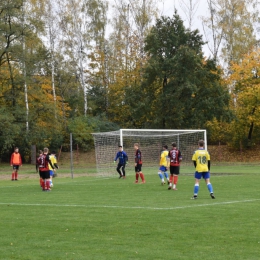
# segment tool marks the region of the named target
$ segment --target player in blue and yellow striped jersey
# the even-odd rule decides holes
[[[158,175],[161,180],[161,184],[163,185],[165,184],[164,177],[164,175],[167,180],[169,184],[169,177],[167,172],[169,164],[168,150],[168,146],[166,145],[164,145],[161,153],[160,160],[160,165],[158,173]]]
[[[192,198],[193,199],[197,199],[197,197],[199,190],[199,183],[202,176],[204,178],[211,197],[212,199],[216,199],[213,193],[213,188],[211,183],[210,182],[210,157],[209,153],[204,147],[204,142],[205,141],[201,140],[198,142],[199,148],[199,149],[195,151],[193,155],[192,160],[196,169],[195,175],[195,179],[194,194]]]

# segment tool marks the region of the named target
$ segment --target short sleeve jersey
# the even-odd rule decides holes
[[[164,150],[164,151],[161,152],[160,162],[160,166],[164,166],[167,167],[167,162],[168,154],[169,152]]]
[[[50,161],[54,167],[54,164],[57,164],[57,160],[55,155],[50,155],[49,157]],[[49,169],[53,170],[52,169],[52,168],[50,164],[48,164]]]
[[[169,151],[170,166],[180,166],[180,162],[182,159],[181,151],[177,149],[173,149]]]
[[[135,163],[140,164],[142,164],[142,157],[140,149],[137,149],[135,153]]]
[[[210,161],[210,156],[208,151],[204,149],[199,149],[195,151],[192,157],[192,161],[195,161],[196,163],[196,171],[199,172],[207,172],[209,171],[208,166],[208,161]]]

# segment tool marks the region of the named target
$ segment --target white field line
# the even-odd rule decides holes
[[[124,209],[133,209],[154,210],[173,210],[184,209],[200,207],[205,207],[219,205],[227,205],[239,203],[248,203],[253,202],[260,201],[260,199],[247,199],[249,200],[231,201],[223,202],[219,202],[203,204],[197,204],[184,206],[170,207],[165,208],[161,207],[152,207],[132,206],[134,207],[127,206],[123,206],[103,205],[87,205],[67,204],[48,204],[34,203],[30,204],[24,203],[4,203],[0,202],[0,205],[25,206],[38,206],[59,207],[66,207],[93,208],[103,208]]]
[[[57,181],[57,185],[71,185],[80,186],[84,186],[88,185],[88,183],[100,181],[105,180],[118,179],[118,177],[105,177],[101,178],[99,177],[95,177],[95,179],[83,181],[76,181],[72,180],[71,182],[62,182],[64,181],[59,182],[59,180],[56,181],[54,180],[55,187]],[[17,185],[1,185],[0,188],[12,188],[16,187],[17,188],[26,186],[30,186],[33,184],[31,183],[27,183],[29,184]],[[243,177],[243,175],[221,175],[223,176],[217,175],[219,176],[215,176],[211,177],[211,180],[217,177]],[[155,183],[159,183],[160,185],[160,179],[157,180],[159,181],[150,181],[148,182],[153,184]],[[189,180],[191,176],[183,176],[182,180],[186,180],[186,178],[184,177],[188,177]],[[106,183],[106,185],[115,185],[115,183]],[[133,184],[135,179],[133,177]],[[118,180],[123,182],[125,180]],[[38,183],[38,180],[37,181]]]

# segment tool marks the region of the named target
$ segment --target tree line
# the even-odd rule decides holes
[[[1,158],[5,159],[14,146],[19,146],[23,154],[29,155],[31,144],[56,148],[65,143],[69,143],[69,133],[73,132],[74,139],[85,151],[92,148],[92,132],[107,131],[123,128],[191,129],[205,128],[209,130],[210,142],[228,143],[234,147],[250,146],[259,142],[259,57],[259,43],[257,37],[257,28],[259,21],[257,1],[251,0],[207,0],[208,14],[201,18],[203,33],[194,28],[194,10],[198,1],[182,0],[190,26],[185,27],[184,22],[176,9],[172,17],[160,16],[156,0],[115,0],[113,5],[105,0],[3,0],[0,4],[0,148]],[[206,57],[201,48],[207,44],[212,56]],[[112,14],[109,18],[108,12]]]

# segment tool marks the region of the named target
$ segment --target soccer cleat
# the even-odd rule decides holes
[[[136,179],[135,184],[138,184],[138,180],[137,181]]]
[[[15,179],[15,181],[18,181],[18,179]]]
[[[193,195],[195,196],[191,197],[191,199],[197,199],[197,195]]]
[[[14,181],[14,179],[11,179],[11,181]]]
[[[211,198],[214,199],[215,199],[215,197],[213,193],[210,193]]]
[[[120,179],[124,176],[122,175],[120,175],[119,178]]]
[[[164,185],[165,183],[166,182],[161,182],[161,185]]]
[[[168,190],[171,190],[171,186],[170,187],[169,185]]]
[[[141,183],[141,184],[145,184],[146,182],[144,179]]]
[[[179,190],[177,188],[173,188],[173,190]]]

